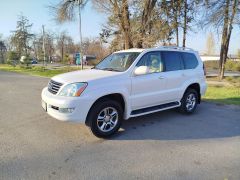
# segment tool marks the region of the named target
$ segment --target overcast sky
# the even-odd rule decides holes
[[[18,16],[22,13],[25,17],[26,15],[32,24],[33,22],[32,33],[40,33],[42,25],[45,25],[45,29],[55,32],[67,31],[73,38],[75,42],[79,42],[79,38],[78,31],[79,33],[78,25],[77,21],[60,25],[57,24],[52,20],[53,18],[47,7],[50,2],[56,4],[60,0],[9,0],[5,1],[1,0],[0,5],[0,34],[2,34],[4,38],[8,37],[11,33],[16,27],[16,23]],[[108,20],[104,14],[99,13],[93,8],[91,3],[88,3],[83,11],[82,16],[82,31],[84,37],[97,37],[101,31],[102,25]],[[206,38],[209,31],[198,30],[200,29],[194,29],[195,32],[188,33],[187,40],[187,46],[195,49],[202,53],[206,50]],[[238,48],[240,49],[240,27],[234,27],[229,49],[231,54],[236,54]],[[221,40],[218,34],[215,31],[215,39],[217,43],[216,54],[219,49],[220,41]]]

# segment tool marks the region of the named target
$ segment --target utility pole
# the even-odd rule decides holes
[[[46,58],[45,45],[45,36],[44,25],[42,25],[43,41],[43,45],[42,45],[44,57],[43,66],[46,64]]]
[[[78,6],[79,10],[78,8],[79,18],[79,28],[80,42],[80,57],[81,59],[80,58],[81,64],[81,68],[83,71],[83,59],[82,44],[82,37],[81,22],[81,10],[82,0],[78,0]]]

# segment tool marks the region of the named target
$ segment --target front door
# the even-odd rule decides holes
[[[166,81],[165,73],[163,71],[163,63],[160,52],[156,51],[152,52],[150,52],[145,54],[139,61],[136,66],[136,67],[143,66],[147,66],[148,68],[148,73],[143,75],[139,75],[135,76],[133,74],[131,81],[132,81],[131,102],[132,110],[134,110],[161,104],[165,103],[166,95],[165,93]]]

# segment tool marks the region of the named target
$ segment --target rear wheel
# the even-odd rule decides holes
[[[197,106],[199,98],[197,91],[194,89],[187,89],[181,101],[181,105],[179,109],[182,112],[188,114],[190,114],[194,112]]]
[[[93,134],[98,137],[107,137],[113,135],[120,128],[123,117],[123,111],[121,105],[117,102],[109,99],[105,99],[94,104],[90,111],[87,119],[89,123],[88,123]]]

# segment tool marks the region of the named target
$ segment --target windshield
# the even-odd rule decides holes
[[[95,66],[95,69],[107,70],[112,71],[117,71],[122,72],[128,69],[140,53],[138,52],[125,52],[121,53],[114,53],[108,56],[102,60],[99,64]]]

